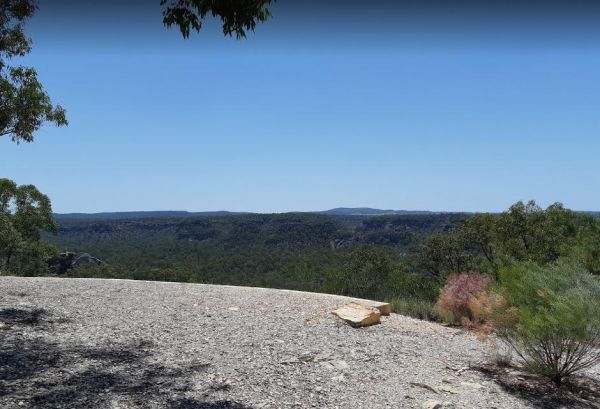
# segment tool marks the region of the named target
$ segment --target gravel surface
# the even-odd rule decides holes
[[[569,405],[556,405],[508,388],[493,377],[472,367],[486,360],[487,347],[463,331],[394,314],[382,318],[382,324],[356,330],[330,314],[331,310],[351,300],[345,297],[271,289],[119,280],[0,277],[0,408],[168,408],[181,409],[204,408],[423,408],[440,404],[442,408],[520,408],[573,407]],[[599,377],[596,369],[590,375]]]

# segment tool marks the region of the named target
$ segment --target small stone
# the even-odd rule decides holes
[[[304,353],[298,357],[298,360],[303,362],[307,362],[315,360],[314,359],[314,354],[310,353]]]
[[[348,369],[348,365],[345,361],[341,360],[334,360],[329,362],[332,367],[338,370]]]
[[[442,402],[435,400],[428,400],[424,402],[423,407],[425,409],[441,409],[442,407]]]
[[[440,390],[447,393],[453,394],[457,394],[459,392],[454,389],[448,386],[444,385],[443,385],[439,387],[439,391]]]
[[[461,382],[460,384],[463,386],[473,389],[480,390],[478,389],[483,389],[486,387],[478,383],[472,382]]]
[[[317,362],[325,361],[331,358],[331,354],[325,352],[321,352],[321,353],[316,354],[313,359],[316,363]]]

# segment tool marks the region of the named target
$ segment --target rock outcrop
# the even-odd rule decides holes
[[[103,261],[95,257],[94,257],[87,253],[84,253],[77,257],[76,257],[72,264],[73,267],[76,267],[82,265],[90,264],[99,265],[103,264]]]
[[[63,275],[67,273],[72,267],[73,262],[76,256],[76,254],[72,252],[62,252],[57,256],[50,258],[47,262],[50,273],[59,275]]]
[[[56,256],[51,258],[47,261],[49,269],[52,274],[61,275],[68,273],[71,269],[81,265],[87,265],[91,264],[96,265],[101,265],[105,263],[103,261],[87,253],[84,253],[78,256],[72,252],[63,252]]]

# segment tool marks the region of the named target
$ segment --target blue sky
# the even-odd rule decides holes
[[[290,6],[282,0],[273,6],[274,17],[242,41],[222,37],[216,24],[210,23],[201,33],[184,42],[176,31],[163,28],[159,6],[120,10],[118,4],[96,9],[85,3],[65,9],[43,1],[38,14],[26,28],[34,41],[33,52],[21,62],[35,67],[52,99],[68,109],[69,128],[43,127],[32,144],[12,144],[8,139],[0,140],[0,175],[22,183],[32,183],[51,197],[56,212],[87,212],[140,210],[222,210],[271,212],[321,210],[339,206],[458,211],[499,211],[518,200],[534,199],[544,206],[558,200],[578,210],[600,210],[600,80],[599,13],[579,10],[542,13],[525,9],[513,11],[403,9],[384,3],[372,10],[326,8],[316,13],[310,4]]]

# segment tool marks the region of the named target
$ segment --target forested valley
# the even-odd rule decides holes
[[[481,272],[497,279],[501,270],[519,263],[530,262],[540,265],[562,262],[574,264],[594,274],[600,272],[600,222],[595,215],[570,211],[558,203],[543,209],[533,202],[518,202],[505,212],[496,214],[440,213],[366,216],[358,215],[331,215],[311,213],[214,215],[187,217],[162,217],[95,219],[87,217],[57,216],[58,229],[55,233],[45,232],[42,238],[59,250],[77,253],[89,253],[103,261],[101,265],[81,265],[69,270],[64,276],[118,278],[256,286],[332,293],[392,301],[397,311],[420,318],[439,319],[435,304],[449,275],[470,272]],[[35,270],[21,269],[19,275],[40,274],[39,263]]]
[[[466,219],[466,215],[458,214],[367,216],[334,216],[306,213],[218,216],[183,218],[152,218],[121,220],[73,220],[56,218],[60,226],[57,234],[46,234],[45,238],[62,250],[91,253],[105,262],[104,266],[85,266],[69,274],[76,275],[196,282],[274,287],[313,291],[335,291],[337,277],[346,267],[352,257],[363,253],[382,260],[390,271],[404,266],[411,271],[422,242],[430,234],[437,231],[450,231],[458,224]]]

